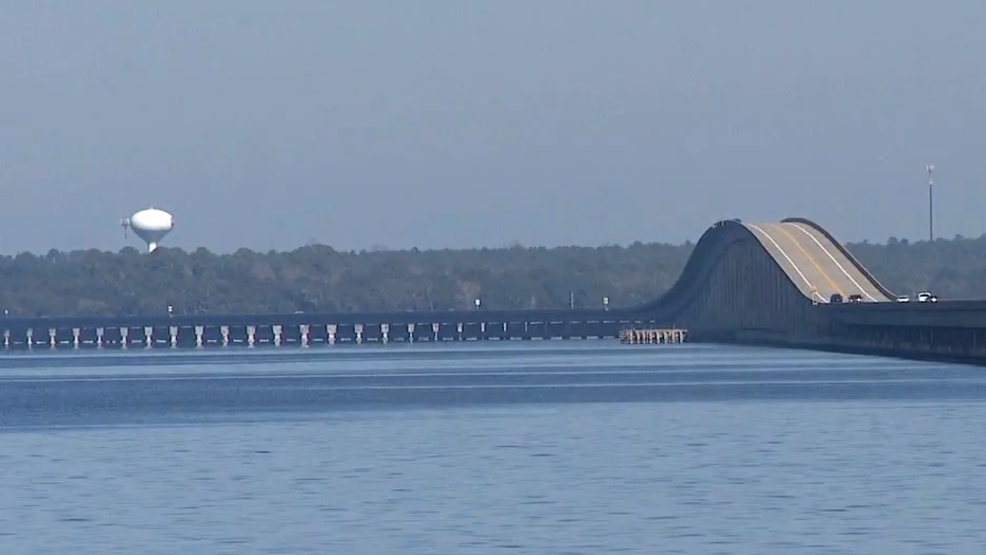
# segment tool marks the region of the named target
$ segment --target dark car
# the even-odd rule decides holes
[[[835,293],[831,295],[829,299],[830,303],[842,303],[844,299],[842,295],[838,293]]]
[[[848,298],[848,302],[851,303],[859,303],[863,302],[862,295],[858,294],[851,294]]]

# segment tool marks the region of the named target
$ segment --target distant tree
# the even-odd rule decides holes
[[[611,307],[636,305],[657,298],[675,282],[695,246],[636,242],[629,246],[527,248],[517,243],[501,249],[423,250],[398,251],[375,248],[365,251],[342,252],[316,242],[292,251],[259,253],[245,248],[228,255],[215,255],[202,247],[190,252],[162,247],[148,255],[128,246],[116,253],[93,250],[0,256],[0,308],[16,315],[129,315],[163,312],[169,304],[179,313],[244,313],[308,311],[414,310],[470,309],[478,296],[488,308],[568,308],[572,293],[577,307],[601,306],[603,296],[609,298]],[[929,288],[944,298],[986,298],[986,235],[976,238],[912,242],[891,237],[886,244],[858,243],[846,245],[890,290],[906,294]]]

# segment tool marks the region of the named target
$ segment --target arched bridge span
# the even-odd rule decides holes
[[[835,292],[847,299],[852,295],[859,295],[864,303],[888,302],[894,299],[894,294],[884,286],[829,232],[813,221],[802,218],[790,218],[777,222],[747,223],[736,220],[719,221],[703,234],[677,282],[660,298],[635,309],[652,318],[697,330],[755,330],[789,335],[815,332],[821,323],[817,312],[810,309],[815,305],[828,303]]]

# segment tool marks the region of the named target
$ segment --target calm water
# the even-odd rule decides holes
[[[986,371],[976,368],[802,352],[693,346],[639,348],[590,342],[579,344],[546,343],[445,348],[401,347],[202,353],[0,357],[0,554],[337,554],[358,555],[627,554],[983,554],[986,547]]]

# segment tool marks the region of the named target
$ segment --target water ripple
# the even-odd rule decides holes
[[[457,390],[437,388],[421,403],[405,392],[381,398],[357,411],[345,410],[317,395],[333,379],[316,357],[286,369],[279,360],[262,370],[272,382],[245,380],[228,392],[209,380],[68,381],[64,370],[2,383],[0,451],[0,533],[4,554],[71,553],[349,554],[544,555],[618,553],[634,555],[685,554],[982,553],[986,515],[986,399],[978,369],[809,353],[710,348],[634,351],[633,377],[646,367],[653,382],[676,382],[658,395],[646,385],[572,387],[572,376],[619,376],[628,356],[605,351],[512,350],[435,354],[446,384],[468,385],[470,358],[487,374],[499,364],[509,385],[454,403],[440,401]],[[523,396],[515,386],[517,361],[569,369],[544,378],[568,394]],[[719,367],[730,358],[737,360],[735,383],[703,383],[699,376],[730,372]],[[305,386],[268,393],[288,373],[313,378]],[[427,368],[428,355],[405,354],[417,369]],[[199,367],[199,375],[226,374],[211,363]],[[786,374],[792,383],[779,390],[776,377]],[[400,358],[388,352],[385,363],[398,367]],[[379,383],[397,391],[407,383]],[[853,367],[868,379],[852,381]],[[360,363],[372,371],[372,354]],[[129,367],[130,375],[151,370]]]

